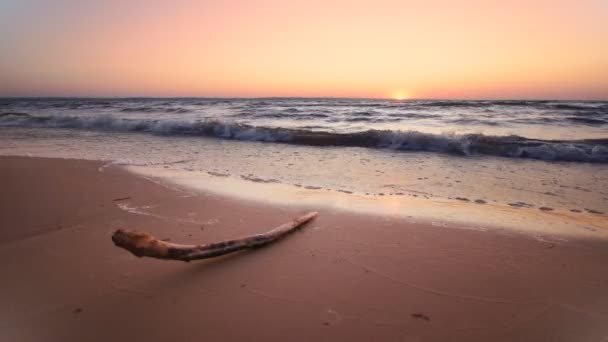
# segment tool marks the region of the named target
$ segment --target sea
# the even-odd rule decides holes
[[[488,221],[493,225],[526,226],[531,216],[541,225],[563,225],[561,232],[579,232],[586,236],[608,234],[608,101],[502,100],[403,100],[312,98],[2,98],[0,102],[0,154],[99,160],[113,166],[120,166],[165,184],[169,183],[196,189],[246,197],[252,200],[329,206],[341,210],[364,210],[385,215],[400,215],[411,219],[424,218],[441,225],[456,221],[483,228]]]

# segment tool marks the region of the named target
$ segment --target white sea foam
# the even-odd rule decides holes
[[[28,127],[61,128],[124,132],[134,132],[167,135],[202,136],[247,141],[275,142],[314,146],[343,146],[377,148],[386,148],[403,151],[419,151],[454,154],[463,156],[480,155],[576,162],[608,163],[608,139],[566,140],[552,140],[530,139],[518,136],[496,136],[480,134],[435,134],[416,131],[384,130],[371,129],[344,133],[308,130],[304,129],[257,126],[231,121],[207,120],[192,121],[168,119],[123,118],[109,115],[79,116],[58,115],[54,116],[36,116],[25,114],[6,113],[0,116],[0,127]]]

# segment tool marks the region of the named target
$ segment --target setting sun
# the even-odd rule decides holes
[[[394,92],[392,96],[392,99],[397,100],[403,100],[411,98],[410,94],[408,92],[401,90]]]

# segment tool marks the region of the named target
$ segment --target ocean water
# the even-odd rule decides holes
[[[562,161],[608,163],[608,102],[522,101],[443,101],[421,100],[403,101],[344,99],[5,99],[0,101],[0,127],[66,128],[116,132],[135,132],[162,135],[187,136],[200,136],[249,141],[259,141],[312,146],[342,146],[393,149],[399,151],[420,151],[468,156],[482,155]]]
[[[141,173],[207,189],[244,188],[250,185],[249,195],[260,193],[257,199],[263,199],[268,191],[281,189],[299,194],[298,200],[314,204],[317,200],[336,203],[343,209],[360,206],[361,199],[392,210],[415,218],[412,205],[421,213],[429,206],[446,210],[428,214],[453,219],[479,212],[501,211],[494,221],[502,224],[508,216],[519,225],[525,225],[526,217],[533,214],[541,222],[567,222],[566,229],[579,229],[590,235],[608,231],[608,106],[608,102],[540,101],[472,101],[329,99],[205,99],[197,98],[163,99],[152,98],[106,99],[0,99],[0,154],[40,156],[102,160],[126,166]]]

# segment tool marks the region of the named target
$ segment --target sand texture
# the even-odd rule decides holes
[[[171,189],[115,167],[102,168],[102,162],[3,156],[0,160],[0,271],[3,276],[0,294],[0,341],[9,341],[487,341],[604,341],[608,336],[608,249],[604,240],[544,240],[517,233],[455,229],[378,216],[369,216],[321,208],[263,205],[222,196]],[[269,246],[212,259],[184,263],[136,257],[112,244],[111,235],[116,228],[139,229],[175,243],[209,243],[263,232],[314,208],[321,215],[304,228]]]

